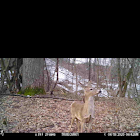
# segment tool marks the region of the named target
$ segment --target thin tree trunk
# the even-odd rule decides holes
[[[120,58],[117,58],[118,68],[118,78],[119,90],[117,94],[121,95],[119,96],[122,97],[122,86],[121,82],[122,84],[121,79],[121,75],[120,62]]]
[[[99,61],[97,57],[97,64],[98,62],[97,67],[97,89],[99,86]],[[97,95],[98,97],[98,94]]]
[[[91,58],[89,58],[89,82],[91,79]]]
[[[76,64],[74,65],[75,69],[76,79],[76,94],[77,96],[78,86],[78,81],[77,72],[77,68]],[[75,60],[76,62],[76,59]]]
[[[57,84],[58,80],[58,68],[59,58],[57,58],[56,69],[57,74],[57,78],[53,88],[51,89],[50,94],[53,95],[53,92]]]
[[[72,76],[73,74],[72,79],[72,88],[73,90],[73,85],[74,81],[73,83],[74,77],[74,71],[75,59],[77,58],[73,58],[72,67]]]
[[[46,65],[46,71],[45,71],[46,75],[44,75],[45,77],[44,77],[46,81],[43,82],[45,83],[44,85],[44,88],[45,88],[46,92],[48,92],[50,90],[50,75],[49,75],[48,69],[47,69],[47,65]],[[47,88],[45,88],[46,84],[47,84]],[[46,63],[46,62],[45,62]],[[47,80],[46,79],[47,79]],[[46,82],[46,83],[45,82]]]

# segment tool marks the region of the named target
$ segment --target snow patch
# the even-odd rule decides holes
[[[65,85],[56,84],[60,87],[70,92],[75,92],[76,90],[76,75],[73,75],[72,72],[71,72],[67,69],[66,69],[61,66],[59,66],[58,72],[58,76],[59,82],[69,81],[68,87],[69,86],[73,87],[74,88],[72,89],[73,88],[69,89],[64,86]],[[51,75],[51,78],[54,74],[54,78],[53,80],[55,81],[57,77],[57,73],[55,72],[56,66],[56,62],[48,58],[44,59],[46,60],[47,69],[48,69]],[[102,87],[101,91],[103,91],[99,94],[97,95],[100,97],[109,97],[109,96],[108,92],[104,89]],[[77,75],[77,80],[78,82],[80,81],[83,85],[84,83],[83,81],[85,81],[85,83],[88,83],[88,81],[90,80],[86,79],[83,80],[81,76]],[[77,92],[78,91],[83,90],[83,89],[79,83],[78,84]],[[93,88],[95,88],[97,84],[98,83],[93,83],[91,84]],[[115,90],[118,86],[117,84],[115,85],[116,84],[112,85]],[[72,80],[73,82],[73,86],[72,85]],[[79,91],[78,94],[80,94]]]
[[[108,93],[105,89],[101,88],[101,93],[98,94],[99,97],[110,97]]]

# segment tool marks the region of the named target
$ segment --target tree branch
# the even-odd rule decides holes
[[[81,101],[83,100],[72,99],[60,97],[55,96],[57,97],[52,96],[42,95],[28,96],[30,97],[18,94],[9,94],[11,93],[3,94],[4,93],[0,94],[0,95],[7,96],[17,96],[27,98],[47,98],[58,99],[72,101]]]

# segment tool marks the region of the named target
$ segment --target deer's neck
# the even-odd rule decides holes
[[[94,97],[92,96],[85,98],[85,102],[84,106],[83,111],[84,118],[89,117],[91,115],[92,118],[94,118]]]

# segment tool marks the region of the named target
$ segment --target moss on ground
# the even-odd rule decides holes
[[[22,94],[26,96],[28,95],[33,96],[37,94],[46,94],[45,90],[43,88],[35,87],[36,88],[27,87],[26,89],[22,90],[21,90],[16,94]]]

